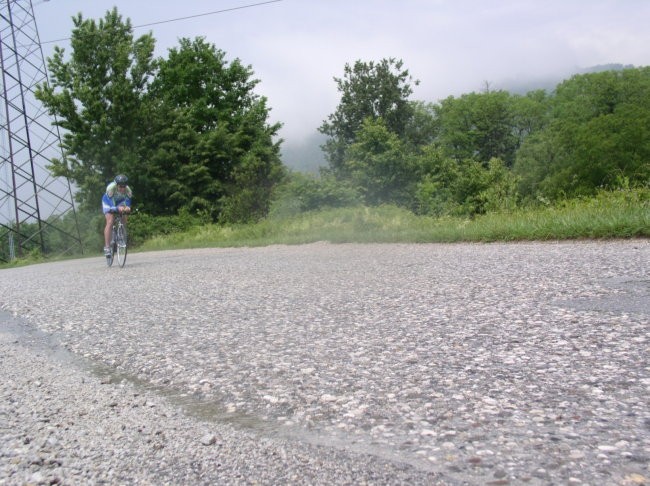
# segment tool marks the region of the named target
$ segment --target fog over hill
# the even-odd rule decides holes
[[[301,140],[295,140],[291,143],[285,142],[282,146],[282,159],[284,164],[293,170],[306,173],[319,174],[319,167],[326,167],[327,165],[323,152],[320,147],[325,143],[326,137],[315,130],[314,133]]]
[[[576,70],[565,75],[550,75],[546,77],[522,80],[520,79],[507,79],[503,80],[499,83],[495,83],[494,89],[498,89],[508,91],[514,94],[525,94],[531,91],[542,89],[550,93],[563,81],[570,78],[575,75],[593,73],[607,71],[617,71],[636,67],[632,65],[626,65],[614,63],[593,66]]]

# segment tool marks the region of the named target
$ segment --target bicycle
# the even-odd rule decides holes
[[[114,212],[113,224],[112,227],[110,249],[110,254],[106,258],[108,267],[111,267],[115,256],[117,256],[117,261],[120,267],[124,267],[126,261],[127,251],[127,231],[123,219],[124,213]]]

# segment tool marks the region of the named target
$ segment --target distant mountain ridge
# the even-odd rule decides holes
[[[497,89],[504,90],[514,94],[524,95],[531,91],[542,89],[550,93],[555,90],[558,84],[575,75],[593,73],[607,71],[619,71],[624,69],[635,68],[636,66],[630,64],[626,65],[618,63],[610,63],[578,69],[574,72],[567,73],[563,75],[558,75],[534,79],[520,80],[506,80],[499,83],[495,83]]]
[[[610,64],[598,65],[580,70],[577,74],[583,74],[596,72],[609,71],[619,71],[625,69],[631,69],[636,67],[630,64],[627,65],[611,63]]]

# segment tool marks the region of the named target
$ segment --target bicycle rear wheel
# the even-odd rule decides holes
[[[117,227],[117,232],[115,242],[116,251],[118,263],[122,268],[125,264],[127,255],[127,241],[126,228],[121,224]]]

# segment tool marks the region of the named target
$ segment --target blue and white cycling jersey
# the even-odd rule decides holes
[[[116,182],[111,182],[107,187],[102,199],[102,207],[104,215],[105,213],[117,211],[117,206],[131,206],[131,201],[132,193],[131,189],[127,184],[126,189],[123,193],[118,190]]]

